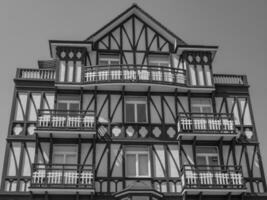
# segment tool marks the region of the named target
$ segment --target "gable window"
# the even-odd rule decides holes
[[[73,145],[55,145],[53,149],[53,153],[52,160],[53,164],[76,164],[77,162],[77,147]]]
[[[127,97],[125,100],[125,112],[126,122],[131,123],[143,123],[147,122],[147,105],[146,98],[140,97]]]
[[[120,61],[119,54],[100,54],[99,57],[99,65],[119,65],[120,63]]]
[[[156,55],[149,55],[149,60],[148,58],[149,65],[155,66],[159,66],[168,67],[170,66],[170,62],[169,57],[168,55],[158,55],[154,54]]]
[[[150,55],[148,60],[150,67],[152,71],[151,76],[152,74],[152,80],[157,81],[165,81],[172,82],[173,79],[170,67],[170,60],[168,55]]]
[[[218,166],[219,164],[219,158],[218,151],[217,147],[213,146],[199,146],[197,147],[196,148],[196,159],[197,165],[206,166]]]
[[[127,147],[125,151],[126,163],[126,175],[129,177],[149,177],[150,175],[150,167],[149,152],[147,147]]]
[[[191,101],[191,112],[194,113],[212,113],[213,110],[212,107],[211,99],[207,98],[192,98]]]

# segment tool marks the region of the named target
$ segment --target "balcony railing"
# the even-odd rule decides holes
[[[65,193],[66,192],[82,191],[86,193],[94,191],[94,170],[92,165],[85,165],[63,164],[33,164],[32,171],[31,179],[30,190],[34,192],[45,192],[43,191],[59,192],[59,190]]]
[[[54,81],[55,79],[55,70],[49,69],[17,69],[16,79],[29,80],[41,80]]]
[[[92,111],[84,111],[56,110],[39,110],[38,112],[37,127],[38,130],[46,130],[44,129],[53,130],[71,130],[69,131],[78,130],[82,130],[86,131],[95,129],[95,121],[94,112]]]
[[[244,192],[246,188],[244,183],[242,170],[241,166],[203,166],[205,165],[193,166],[185,165],[182,170],[182,183],[183,191],[191,192],[192,193],[195,191],[204,191],[212,193],[215,189],[218,192],[228,191],[227,192],[233,191],[234,192]]]
[[[234,119],[232,114],[220,113],[180,113],[179,115],[178,126],[178,130],[179,136],[187,136],[202,135],[200,134],[207,136],[219,136],[219,137],[227,135],[227,136],[231,136],[235,137],[236,136]]]
[[[214,82],[215,84],[224,85],[235,85],[246,86],[248,85],[247,78],[245,75],[240,75],[224,74],[214,74]]]
[[[183,69],[171,68],[171,67],[139,65],[114,65],[102,66],[98,65],[98,66],[85,67],[84,74],[84,84],[93,83],[99,83],[126,82],[155,83],[174,85],[186,85],[186,71]]]

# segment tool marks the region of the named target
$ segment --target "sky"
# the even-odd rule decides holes
[[[50,59],[48,41],[52,39],[65,40],[83,40],[133,4],[136,3],[155,18],[189,44],[210,45],[218,45],[219,49],[213,64],[213,72],[218,73],[247,74],[250,86],[250,92],[254,114],[264,164],[267,170],[267,134],[265,130],[267,111],[267,65],[267,0],[160,0],[75,0],[22,0],[0,0],[0,57],[1,61],[0,86],[1,97],[0,106],[0,173],[2,170],[5,147],[14,87],[13,79],[17,68],[37,68],[37,60]]]

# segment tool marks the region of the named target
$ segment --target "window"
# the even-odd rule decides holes
[[[150,55],[149,58],[148,63],[149,61],[149,65],[158,66],[162,66],[169,67],[170,65],[169,56],[167,55]]]
[[[192,98],[191,101],[191,112],[194,113],[212,113],[212,108],[211,99],[207,98]]]
[[[143,123],[147,122],[147,107],[146,98],[138,97],[127,97],[125,101],[125,110],[126,122],[131,123]]]
[[[219,160],[218,151],[217,147],[212,146],[210,147],[206,146],[208,147],[203,146],[199,146],[197,147],[196,148],[196,159],[197,165],[208,166],[215,166],[219,165]]]
[[[55,145],[53,149],[53,155],[52,160],[53,164],[77,164],[77,147],[72,145]]]
[[[150,175],[150,167],[149,152],[147,147],[127,147],[125,152],[126,160],[126,175],[129,177],[149,177]]]
[[[99,59],[99,65],[119,65],[120,63],[120,61],[119,54],[100,54]]]
[[[57,104],[57,110],[62,111],[62,114],[67,113],[63,111],[69,111],[69,115],[72,115],[76,113],[77,115],[77,111],[81,110],[80,109],[80,105],[79,101],[73,100],[59,100]],[[61,113],[60,111],[59,113]]]

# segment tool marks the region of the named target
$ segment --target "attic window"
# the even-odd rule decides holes
[[[120,61],[119,54],[100,54],[99,57],[99,65],[119,65],[120,63]]]

